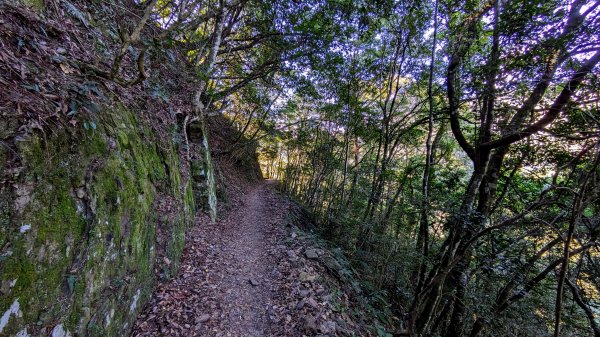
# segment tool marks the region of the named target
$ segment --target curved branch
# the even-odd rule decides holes
[[[538,132],[551,123],[560,115],[560,113],[570,101],[572,96],[584,79],[587,74],[589,74],[600,60],[600,51],[598,51],[574,74],[558,96],[556,98],[546,114],[537,121],[524,129],[520,131],[509,134],[499,139],[481,144],[480,148],[491,149],[506,146],[528,137]]]
[[[460,41],[455,51],[452,54],[447,69],[446,83],[447,87],[447,95],[449,102],[449,112],[451,129],[454,136],[458,143],[472,161],[476,162],[476,153],[475,149],[466,139],[460,127],[460,119],[458,111],[459,107],[459,98],[456,86],[458,82],[459,72],[461,61],[464,56],[467,52],[473,40],[471,36],[467,36],[467,41],[461,42]],[[478,20],[493,7],[495,0],[486,2],[479,11],[474,13],[465,20],[462,25],[467,27],[467,34],[473,35]],[[461,39],[460,35],[457,40]]]
[[[565,280],[567,285],[570,289],[572,294],[575,301],[584,312],[587,318],[594,333],[594,337],[600,337],[600,328],[597,323],[593,312],[583,299],[580,293],[579,287],[578,287],[571,281],[568,278]]]

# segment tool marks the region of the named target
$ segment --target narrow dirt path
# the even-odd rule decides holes
[[[289,226],[288,216],[299,209],[288,200],[272,190],[273,183],[266,181],[237,194],[231,204],[235,207],[225,218],[213,224],[205,218],[200,218],[188,232],[178,275],[168,282],[159,284],[148,303],[138,317],[131,333],[131,337],[164,336],[264,337],[271,336],[368,336],[360,309],[354,308],[355,304],[346,294],[351,291],[338,281],[342,267],[327,250],[313,247],[313,242]]]
[[[269,271],[269,266],[274,264],[267,249],[272,244],[268,230],[271,229],[271,221],[278,216],[266,205],[269,193],[265,189],[264,183],[251,191],[245,200],[246,204],[232,213],[222,225],[220,236],[222,244],[216,248],[213,267],[225,266],[225,273],[214,280],[215,290],[225,293],[217,294],[222,296],[223,319],[220,327],[225,335],[229,333],[236,336],[266,336],[270,335],[267,311],[272,305],[272,295],[275,291],[276,274]],[[212,271],[215,276],[217,271]]]
[[[204,221],[196,225],[188,235],[186,247],[182,258],[179,276],[169,283],[160,285],[149,304],[136,323],[132,336],[251,336],[256,337],[272,335],[269,313],[276,290],[279,275],[273,255],[274,245],[274,224],[281,220],[281,213],[277,204],[282,201],[270,191],[271,182],[264,182],[252,188],[242,197],[234,211],[230,212],[226,218],[214,224]]]

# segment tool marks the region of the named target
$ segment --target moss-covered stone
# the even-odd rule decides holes
[[[13,182],[0,188],[0,300],[0,316],[18,301],[19,314],[11,314],[6,325],[0,327],[0,336],[10,336],[26,328],[30,335],[48,335],[57,327],[82,336],[118,336],[126,334],[138,310],[150,296],[155,280],[157,226],[160,221],[171,232],[166,243],[170,274],[175,274],[184,243],[185,229],[193,222],[194,208],[191,180],[181,178],[179,158],[174,143],[155,137],[150,129],[130,111],[117,102],[98,113],[95,130],[53,130],[50,135],[30,134],[18,141],[16,147],[22,167],[17,175],[3,166],[1,172],[5,181]],[[175,216],[160,215],[155,208],[157,195],[165,195],[175,202],[179,211]]]
[[[9,0],[9,2],[18,3],[16,4],[21,4],[39,13],[40,13],[45,10],[45,4],[44,0]]]
[[[205,123],[201,121],[197,121],[188,126],[188,133],[190,142],[192,142],[192,148],[198,150],[198,156],[190,161],[191,176],[193,180],[193,190],[194,196],[199,205],[204,205],[211,217],[212,221],[215,221],[217,216],[217,189],[215,175],[215,170],[211,156],[208,138],[208,131]]]

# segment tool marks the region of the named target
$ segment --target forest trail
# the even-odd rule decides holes
[[[223,219],[214,224],[206,222],[195,226],[188,235],[179,273],[177,277],[168,283],[159,286],[149,304],[139,318],[132,336],[163,336],[167,335],[204,336],[269,336],[273,334],[270,322],[269,312],[273,306],[279,275],[274,258],[274,253],[277,249],[275,236],[277,231],[276,225],[281,222],[281,203],[285,201],[271,191],[272,182],[267,181],[251,188],[243,198],[238,206]]]
[[[361,291],[350,275],[348,261],[332,250],[327,249],[316,236],[296,227],[296,223],[307,221],[298,205],[276,192],[274,181],[263,181],[252,186],[246,186],[234,193],[230,193],[232,210],[220,221],[212,223],[203,216],[199,217],[194,228],[189,228],[178,276],[157,286],[150,300],[138,317],[131,333],[131,337],[168,336],[258,337],[267,336],[373,336],[372,326],[380,324],[370,310],[365,308]]]

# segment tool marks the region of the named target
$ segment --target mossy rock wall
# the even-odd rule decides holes
[[[217,219],[218,188],[215,177],[216,174],[210,151],[208,136],[208,131],[204,122],[199,121],[190,124],[187,131],[190,141],[189,146],[194,155],[190,159],[190,164],[192,187],[194,198],[209,214],[213,222]],[[223,190],[221,194],[221,199],[226,199],[226,194]]]
[[[158,273],[166,276],[175,274],[184,243],[185,229],[193,222],[195,208],[190,178],[181,176],[179,156],[175,145],[167,139],[160,139],[132,112],[117,103],[102,108],[87,127],[59,127],[49,131],[32,129],[13,138],[13,147],[0,147],[1,166],[0,209],[0,336],[126,336],[138,311],[149,298]],[[2,135],[14,134],[16,130],[1,130]],[[13,125],[5,122],[0,127],[9,128]]]

